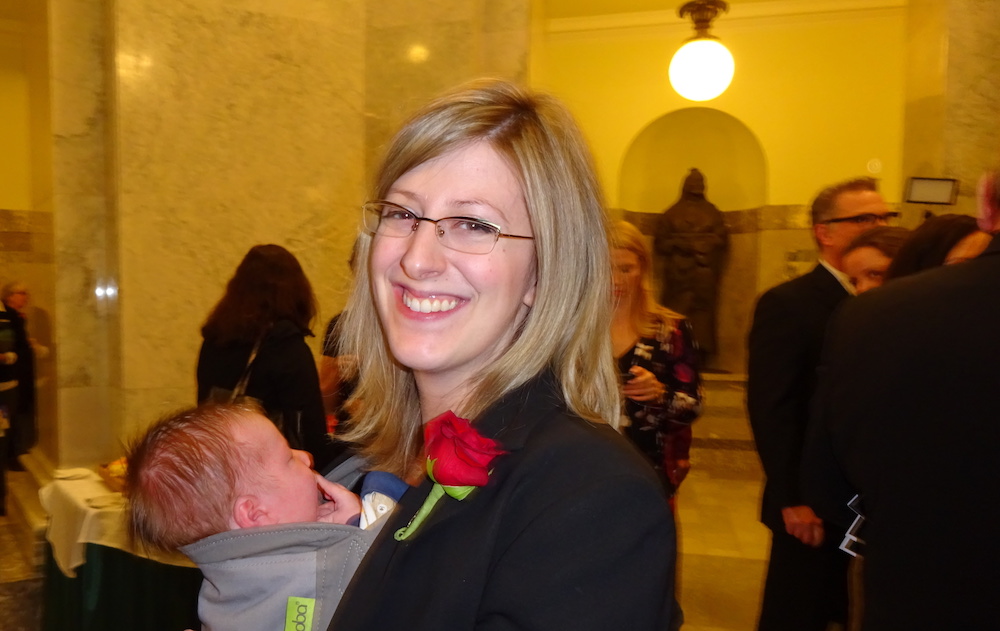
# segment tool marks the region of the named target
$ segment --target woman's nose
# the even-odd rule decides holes
[[[443,270],[447,262],[444,247],[440,241],[437,224],[421,221],[412,235],[406,237],[407,241],[406,248],[401,260],[401,265],[408,276],[415,279],[437,274]]]

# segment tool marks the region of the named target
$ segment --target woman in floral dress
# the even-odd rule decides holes
[[[697,352],[689,324],[683,316],[661,306],[651,298],[651,255],[644,237],[634,225],[623,221],[612,226],[613,287],[615,306],[612,328],[613,351],[619,367],[625,399],[622,422],[624,434],[633,441],[651,462],[672,496],[690,469],[691,424],[700,415],[702,394],[697,362]]]

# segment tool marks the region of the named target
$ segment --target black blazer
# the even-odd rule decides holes
[[[803,504],[800,492],[800,464],[809,414],[809,405],[817,384],[816,371],[820,361],[828,320],[839,304],[850,295],[835,277],[822,265],[817,265],[811,272],[770,289],[758,299],[749,336],[747,399],[749,418],[758,452],[766,477],[760,520],[772,530],[785,531],[780,509]]]
[[[844,470],[851,486],[862,494],[862,505],[868,520],[861,534],[866,543],[864,630],[996,629],[1000,623],[1000,493],[996,492],[1000,475],[1000,240],[995,239],[979,258],[892,281],[847,303],[832,322],[816,419],[830,441],[836,464]]]
[[[460,502],[445,495],[428,518],[408,540],[396,542],[392,534],[407,523],[433,487],[429,480],[407,492],[362,564],[345,595],[329,629],[339,631],[552,630],[556,629],[653,631],[667,628],[672,602],[675,555],[674,522],[658,479],[636,450],[609,427],[590,424],[568,412],[554,377],[538,377],[501,400],[474,425],[485,435],[496,438],[509,453],[495,458],[489,483]]]

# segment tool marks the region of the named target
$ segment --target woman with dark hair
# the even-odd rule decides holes
[[[943,265],[957,263],[978,256],[990,241],[990,235],[980,230],[974,217],[956,214],[944,214],[926,219],[914,232],[912,236],[900,250],[887,271],[886,280],[891,280]]]
[[[894,226],[878,226],[860,234],[848,245],[842,256],[843,271],[847,274],[858,295],[882,285],[885,279],[889,266],[912,234],[912,230]]]
[[[332,444],[326,433],[326,424],[315,360],[305,340],[316,314],[316,301],[310,284],[296,258],[284,247],[273,245],[255,245],[247,254],[228,283],[225,293],[209,315],[202,329],[203,342],[197,367],[198,401],[228,399],[244,375],[248,375],[243,394],[260,402],[267,416],[277,424],[292,446],[307,451],[312,455],[315,469],[322,470],[334,455]]]

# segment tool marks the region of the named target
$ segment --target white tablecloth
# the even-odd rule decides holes
[[[55,472],[54,481],[44,486],[39,492],[40,501],[50,517],[46,537],[52,548],[54,558],[61,571],[68,577],[75,577],[75,569],[84,563],[87,543],[111,547],[162,563],[194,567],[193,563],[180,553],[167,554],[144,550],[137,550],[129,545],[125,524],[124,501],[121,493],[111,491],[96,472],[88,469],[62,469]]]

